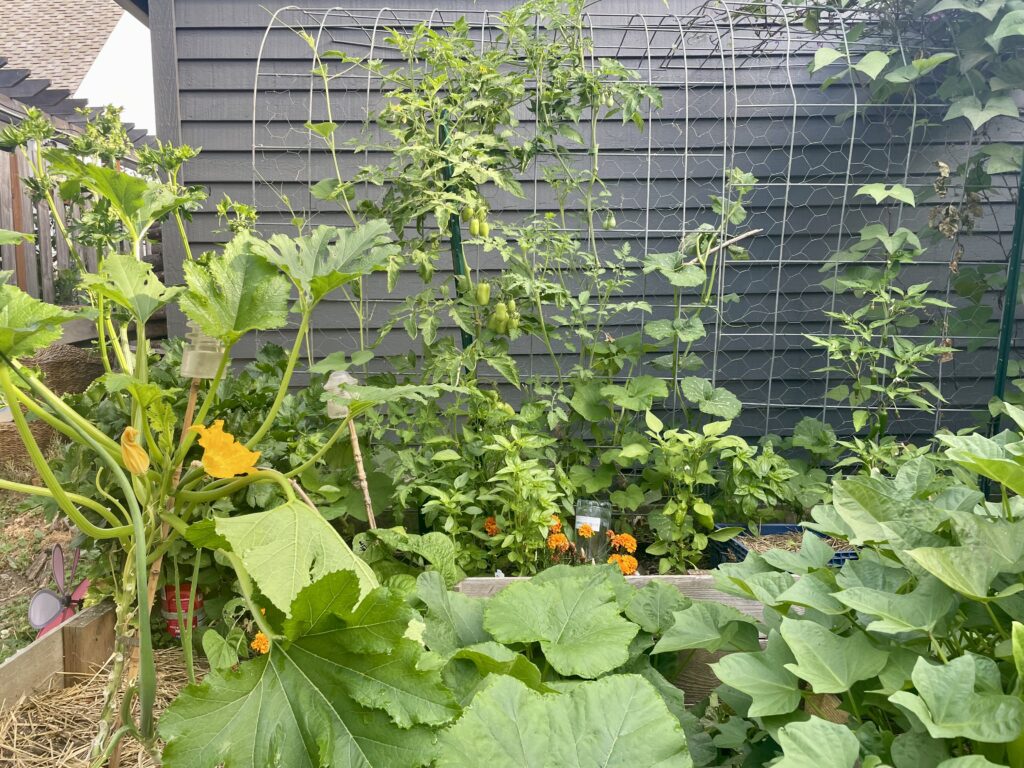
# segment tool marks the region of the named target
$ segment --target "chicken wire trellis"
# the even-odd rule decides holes
[[[841,429],[849,427],[849,408],[825,396],[837,380],[821,372],[827,358],[805,336],[840,331],[825,313],[849,306],[852,298],[824,287],[822,265],[872,221],[918,229],[928,220],[928,206],[878,206],[855,193],[862,184],[899,182],[919,192],[933,187],[938,159],[956,168],[973,150],[969,135],[932,122],[942,105],[918,102],[912,94],[899,104],[873,105],[850,74],[827,90],[807,66],[823,42],[856,57],[869,48],[846,42],[854,17],[831,14],[832,25],[812,36],[786,6],[776,3],[709,2],[680,13],[629,13],[613,0],[604,0],[584,15],[596,59],[617,58],[664,95],[662,108],[648,107],[643,130],[625,131],[616,119],[600,122],[601,178],[608,186],[618,226],[599,235],[605,254],[628,240],[635,254],[676,250],[681,236],[711,218],[708,195],[723,193],[729,168],[747,170],[760,180],[746,205],[751,215],[744,227],[761,231],[746,243],[751,258],[737,261],[721,253],[714,310],[706,317],[707,335],[699,347],[708,379],[733,391],[745,406],[738,425],[749,434],[788,432],[803,415],[823,418]],[[496,12],[470,7],[444,9],[281,8],[269,20],[257,58],[252,107],[252,203],[265,214],[260,228],[288,230],[296,213],[312,223],[344,223],[336,208],[313,197],[307,189],[327,175],[330,158],[321,139],[305,126],[326,119],[326,98],[341,132],[353,137],[375,131],[372,116],[386,95],[375,77],[358,71],[333,78],[326,95],[309,47],[293,33],[300,29],[312,36],[319,53],[330,50],[403,63],[385,37],[389,29],[407,30],[421,21],[443,31],[464,16],[480,48],[500,44]],[[976,423],[992,393],[997,321],[969,326],[948,309],[908,336],[946,340],[962,350],[929,371],[946,400],[933,414],[907,414],[897,429],[908,435]],[[966,268],[985,274],[1006,273],[1013,212],[1009,194],[998,195],[972,233],[934,243],[907,273],[908,282],[930,282],[934,296],[952,300],[956,277]],[[525,199],[485,190],[494,217],[512,219],[553,209],[539,162],[523,174]],[[658,275],[645,275],[637,284],[653,312],[609,330],[624,334],[673,312],[671,289]],[[317,315],[316,324],[337,349],[351,333],[338,304]],[[533,340],[514,348],[524,376],[549,374]],[[370,286],[373,323],[380,326],[400,296]],[[486,274],[499,268],[492,256],[468,247],[465,258]],[[995,314],[999,290],[992,290],[979,305]],[[943,203],[964,201],[965,190],[951,187]],[[353,168],[372,157],[342,157]],[[667,375],[647,365],[643,373]]]

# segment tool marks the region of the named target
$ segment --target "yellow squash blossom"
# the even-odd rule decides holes
[[[248,449],[223,429],[224,425],[223,420],[217,420],[209,427],[197,425],[191,428],[199,434],[199,443],[205,449],[202,461],[203,466],[208,475],[218,478],[229,478],[253,472],[261,454]]]
[[[124,428],[120,441],[122,459],[125,467],[132,475],[139,476],[143,475],[148,471],[150,464],[150,459],[146,451],[139,443],[139,432],[131,426]]]

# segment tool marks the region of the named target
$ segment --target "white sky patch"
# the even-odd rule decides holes
[[[141,22],[126,12],[122,16],[75,94],[76,98],[86,99],[91,107],[98,107],[111,104],[124,107],[123,120],[155,134],[156,128],[150,36],[149,29]]]

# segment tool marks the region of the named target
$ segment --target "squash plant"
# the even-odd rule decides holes
[[[210,521],[217,541],[241,541],[237,552],[225,553],[257,625],[266,626],[253,601],[254,585],[281,610],[287,611],[298,590],[332,568],[353,568],[368,590],[375,581],[369,568],[358,560],[322,516],[297,494],[294,480],[348,429],[344,419],[318,454],[287,473],[259,466],[260,454],[252,449],[271,428],[286,397],[314,307],[325,295],[386,264],[394,249],[386,224],[375,220],[349,230],[321,228],[306,237],[260,239],[242,230],[219,253],[208,253],[185,263],[186,286],[166,287],[140,257],[140,244],[156,221],[185,214],[196,195],[184,194],[173,179],[164,182],[93,163],[64,148],[39,148],[48,131],[37,121],[16,137],[29,158],[45,157],[49,169],[32,182],[45,200],[55,184],[89,200],[94,217],[77,223],[71,239],[89,237],[100,247],[98,270],[82,276],[81,291],[89,297],[107,370],[102,382],[110,397],[124,401],[126,418],[117,441],[77,413],[19,361],[59,338],[62,324],[76,315],[32,298],[11,284],[0,285],[0,387],[44,488],[0,480],[2,489],[49,497],[86,537],[117,544],[113,582],[119,640],[91,757],[98,765],[127,733],[137,737],[150,753],[156,749],[153,715],[155,680],[150,618],[163,553],[188,533],[190,523],[211,515],[217,502],[256,484],[275,484],[285,500],[279,506],[256,514]],[[264,421],[241,441],[226,433],[217,417],[219,386],[228,369],[232,347],[250,331],[280,328],[289,321],[289,292],[297,290],[298,335]],[[154,352],[144,330],[155,312],[174,304],[220,348],[206,387],[196,378],[190,384],[191,405],[182,423],[168,405],[174,393],[149,377]],[[69,492],[55,475],[28,428],[28,415],[46,422],[88,455],[94,468],[95,494]],[[354,388],[347,419],[394,395],[420,397],[429,390]],[[197,438],[203,450],[199,462],[193,445]],[[187,154],[163,148],[167,156]],[[265,637],[277,637],[265,626]]]
[[[328,574],[296,594],[287,612],[267,606],[267,620],[281,629],[265,656],[213,672],[201,685],[188,687],[164,714],[160,728],[167,741],[163,764],[192,768],[347,764],[388,768],[483,765],[504,768],[607,765],[691,766],[687,733],[697,722],[684,711],[682,696],[650,662],[645,652],[665,633],[675,611],[691,605],[675,588],[655,583],[636,590],[612,566],[558,566],[487,601],[448,591],[440,573],[421,573],[409,601],[381,586],[363,593],[359,577],[346,570]],[[196,540],[218,547],[217,539],[196,533]],[[218,543],[236,550],[241,540]]]

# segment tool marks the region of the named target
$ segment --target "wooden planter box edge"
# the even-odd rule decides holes
[[[92,676],[107,663],[114,647],[115,612],[112,603],[103,603],[83,610],[67,620],[43,637],[32,642],[0,665],[0,710],[17,706],[23,697],[54,688],[61,688]]]

